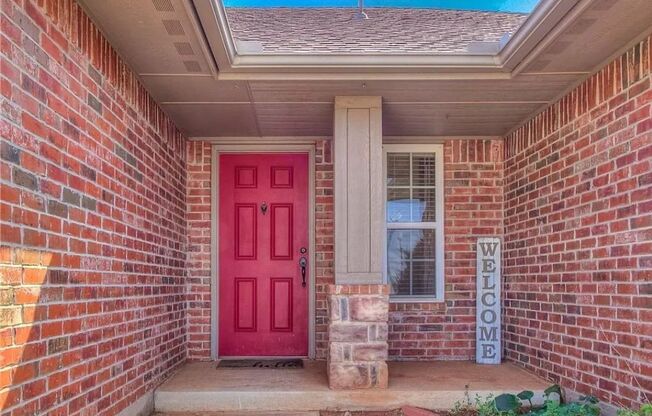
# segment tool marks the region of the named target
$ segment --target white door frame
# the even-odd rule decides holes
[[[309,199],[308,203],[309,243],[309,258],[308,311],[309,315],[308,336],[309,343],[308,348],[308,358],[315,359],[315,289],[316,283],[315,266],[315,143],[267,143],[263,144],[244,141],[243,143],[233,144],[213,144],[211,152],[211,301],[211,358],[215,360],[219,359],[219,229],[219,156],[224,153],[240,154],[245,153],[300,153],[307,154],[309,159]]]

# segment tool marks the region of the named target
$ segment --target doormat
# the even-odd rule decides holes
[[[258,359],[236,359],[234,360],[220,360],[217,366],[219,368],[259,368],[282,369],[292,369],[303,368],[303,360],[299,359],[266,359],[262,360]]]

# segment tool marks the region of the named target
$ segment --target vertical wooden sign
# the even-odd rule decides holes
[[[477,242],[477,268],[476,323],[476,362],[483,364],[500,364],[502,356],[501,337],[501,246],[499,238],[479,238]]]

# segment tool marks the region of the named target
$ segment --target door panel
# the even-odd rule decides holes
[[[272,204],[270,208],[270,221],[271,225],[270,230],[271,260],[291,260],[293,253],[293,204]]]
[[[275,331],[292,332],[293,324],[293,310],[292,305],[293,299],[292,282],[292,278],[271,278],[271,314],[270,325],[271,331]]]
[[[242,331],[251,332],[257,330],[257,303],[256,298],[257,294],[255,278],[235,278],[235,294],[234,298],[236,303],[234,306],[235,312],[235,331],[238,332]]]
[[[239,260],[255,260],[257,249],[257,208],[255,204],[235,204],[235,239],[234,243],[235,247],[235,258]]]
[[[299,259],[309,254],[300,252],[302,248],[309,249],[308,198],[308,155],[304,154],[226,154],[220,156],[219,183],[219,357],[238,356],[308,356],[308,287],[309,275],[307,266],[304,286]]]

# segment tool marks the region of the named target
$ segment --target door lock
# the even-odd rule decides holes
[[[307,260],[305,257],[301,257],[299,260],[299,266],[301,267],[302,283],[302,287],[305,287],[306,285],[306,272]]]

